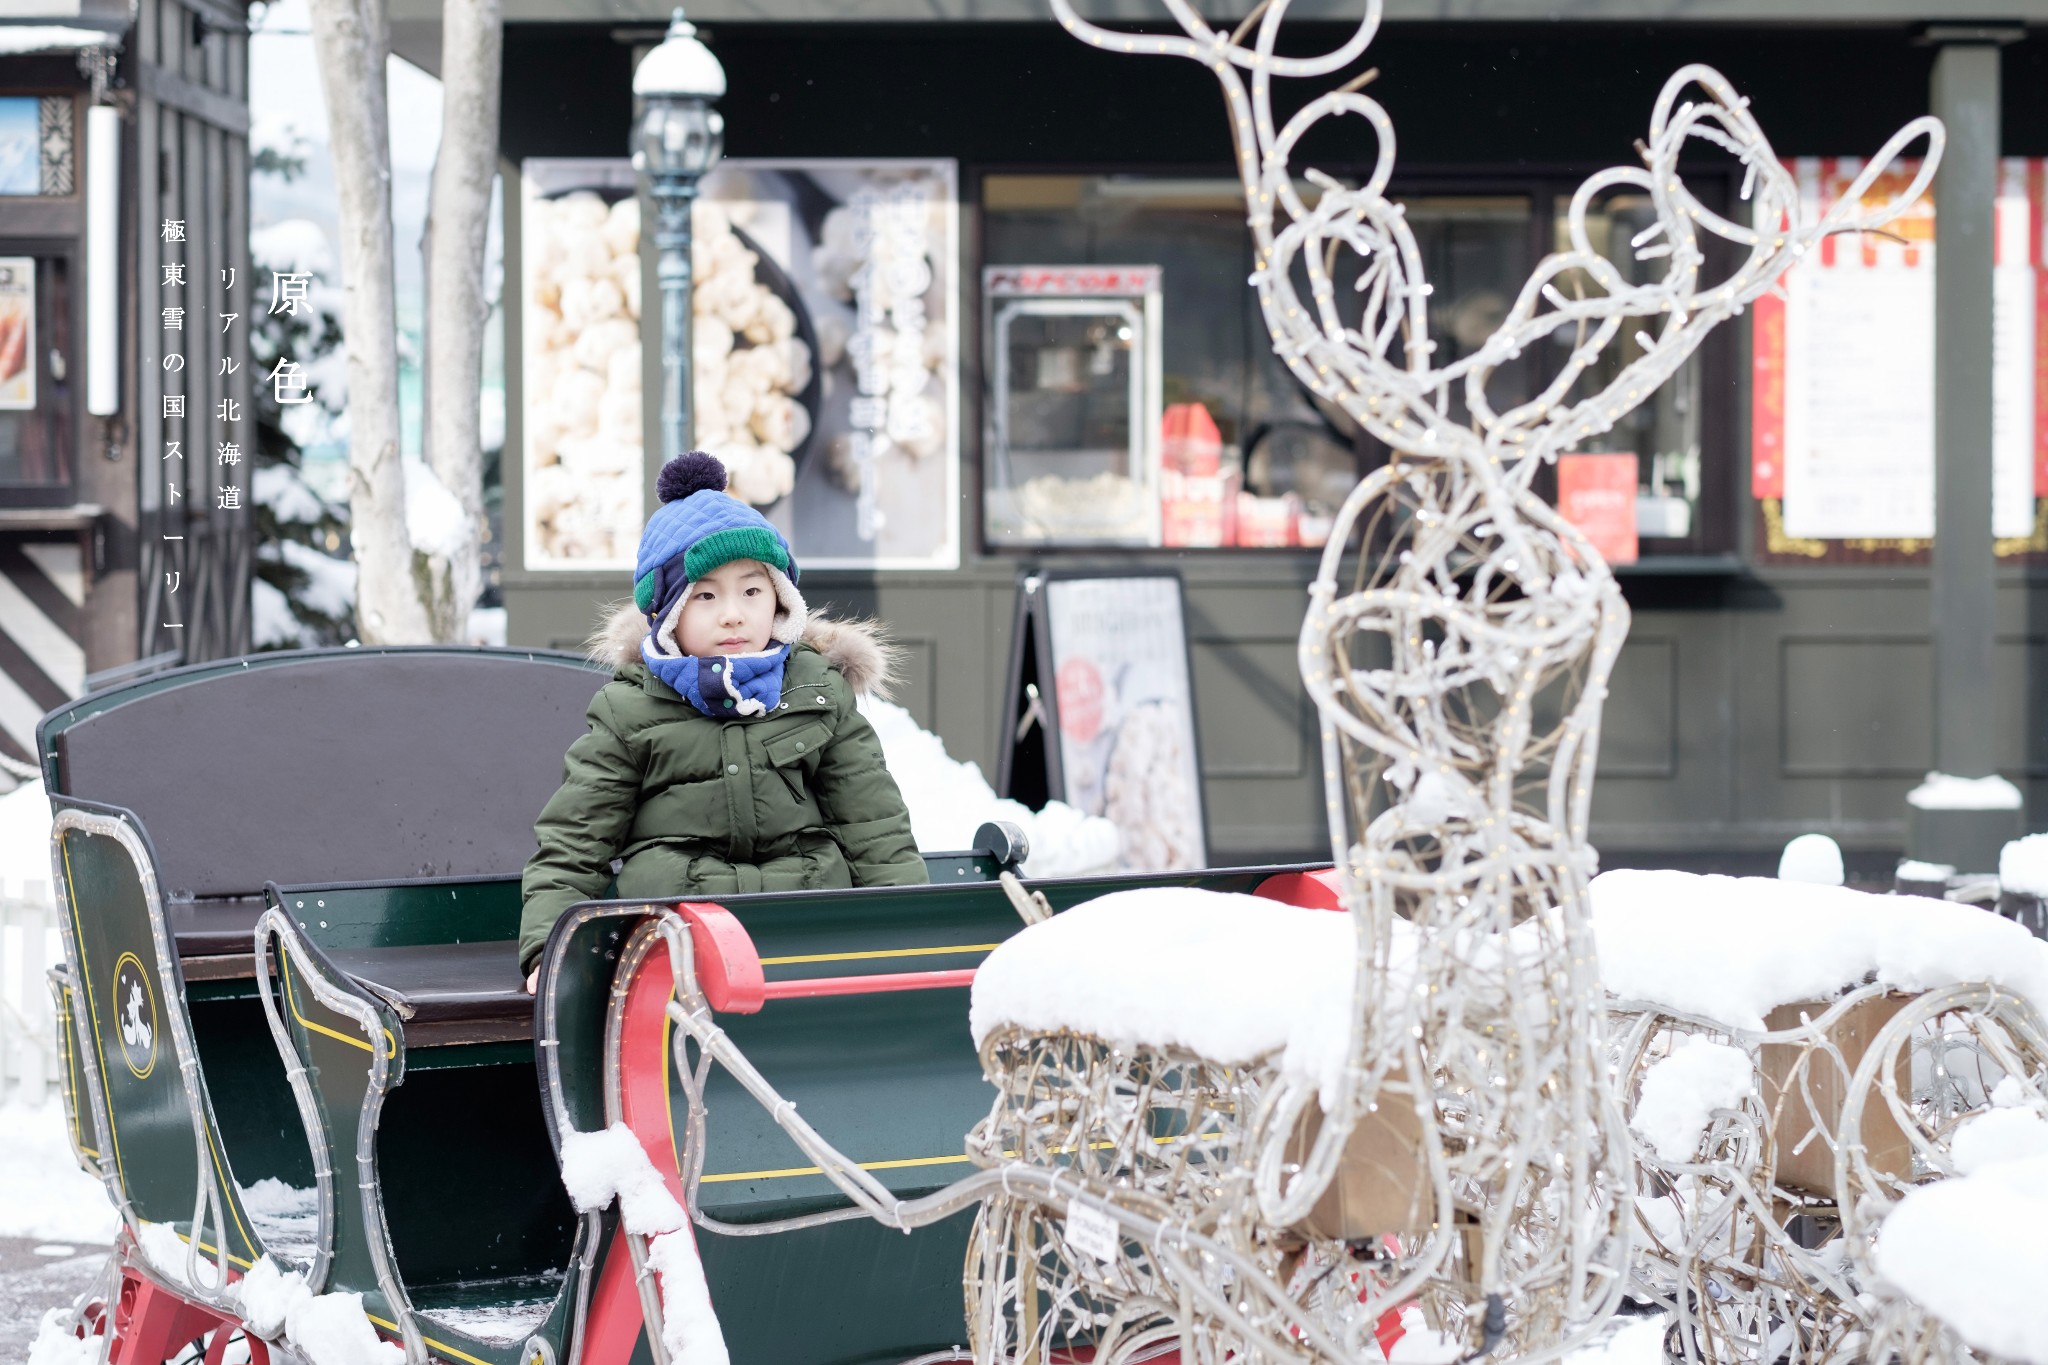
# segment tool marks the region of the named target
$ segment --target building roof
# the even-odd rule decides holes
[[[1388,21],[1479,22],[1559,21],[1706,24],[1897,24],[1967,20],[1974,22],[2048,24],[2048,0],[1766,0],[1385,0]],[[1050,21],[1046,0],[695,0],[687,6],[690,19],[701,22],[822,21]],[[503,0],[505,22],[663,23],[669,16],[673,0]],[[1158,19],[1163,11],[1157,0],[1078,0],[1077,9],[1088,17],[1104,20]],[[1340,19],[1357,16],[1363,8],[1360,0],[1297,0],[1289,13],[1298,18]],[[393,24],[438,24],[440,0],[390,0]],[[1239,17],[1249,6],[1242,0],[1195,0],[1198,10],[1220,19]]]

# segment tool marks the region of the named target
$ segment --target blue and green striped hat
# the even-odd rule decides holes
[[[794,586],[800,572],[786,538],[758,511],[726,493],[727,475],[723,464],[708,453],[693,451],[672,458],[663,468],[656,483],[661,505],[649,520],[641,538],[636,561],[634,598],[637,608],[655,623],[664,618],[690,583],[733,559],[754,559],[769,566]]]

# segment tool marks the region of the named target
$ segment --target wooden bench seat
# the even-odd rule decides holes
[[[531,1040],[533,1025],[533,1002],[518,971],[516,941],[497,941],[335,950],[327,954],[337,967],[392,1006],[404,1021],[405,1042],[408,1049],[474,1043]]]

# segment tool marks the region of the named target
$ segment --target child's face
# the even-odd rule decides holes
[[[681,653],[697,657],[757,653],[769,647],[777,602],[774,586],[765,566],[757,560],[740,559],[727,562],[692,583],[674,630]]]

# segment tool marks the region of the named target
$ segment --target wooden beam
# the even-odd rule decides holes
[[[140,66],[140,91],[142,96],[238,136],[247,137],[250,125],[250,115],[246,104],[220,92],[209,89],[161,67],[142,62]]]

